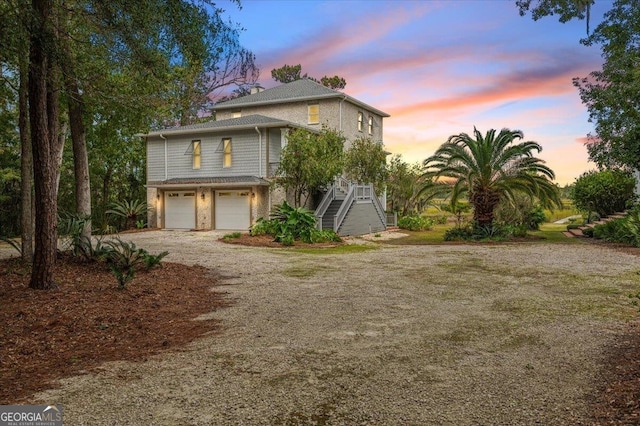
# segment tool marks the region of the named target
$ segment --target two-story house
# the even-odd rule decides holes
[[[148,226],[170,229],[247,229],[260,217],[268,217],[271,207],[282,202],[286,195],[270,186],[279,162],[281,149],[286,145],[287,132],[294,127],[320,131],[323,124],[342,132],[347,140],[345,150],[356,137],[366,137],[383,144],[383,119],[387,114],[349,96],[307,79],[303,79],[265,90],[256,89],[250,95],[217,104],[215,108],[216,121],[151,132],[145,136],[147,147],[147,200],[149,208]],[[352,235],[381,230],[386,226],[384,208],[369,186],[351,184],[343,179],[328,191],[315,213],[321,226],[333,228],[339,233]]]

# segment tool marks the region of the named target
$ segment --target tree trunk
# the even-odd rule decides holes
[[[19,130],[21,146],[21,248],[23,261],[31,263],[33,259],[34,217],[33,210],[33,164],[32,149],[29,129],[28,84],[29,64],[26,56],[24,55],[20,58],[19,109]]]
[[[54,165],[54,150],[57,143],[57,105],[51,105],[56,99],[56,94],[51,86],[53,84],[51,52],[52,31],[50,29],[51,23],[52,3],[47,0],[32,0],[34,15],[30,36],[30,57],[28,83],[29,91],[29,112],[33,158],[35,198],[35,248],[33,260],[31,279],[29,286],[36,289],[49,289],[56,288],[53,274],[56,259],[57,241],[57,212],[56,169]]]
[[[75,193],[77,213],[87,220],[81,234],[83,238],[91,238],[91,199],[89,169],[88,155],[86,143],[86,132],[83,120],[83,100],[77,83],[74,77],[74,70],[71,61],[71,54],[68,45],[65,48],[65,59],[62,64],[65,77],[65,85],[67,92],[67,100],[74,161]]]
[[[494,212],[500,200],[500,195],[493,191],[489,190],[475,189],[469,196],[469,200],[474,208],[474,213],[473,217],[478,226],[483,227],[492,226],[494,219]]]

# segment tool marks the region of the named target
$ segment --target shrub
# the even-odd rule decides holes
[[[624,220],[624,226],[627,232],[627,236],[631,239],[636,247],[640,247],[640,211],[636,207]]]
[[[161,264],[161,260],[169,254],[168,250],[160,253],[161,254],[155,255],[149,254],[146,250],[143,258],[143,262],[146,270],[149,270]]]
[[[540,225],[547,220],[544,210],[539,204],[535,204],[531,197],[521,194],[517,194],[512,201],[505,199],[501,201],[495,211],[495,221],[502,224],[516,226],[525,225],[528,230],[538,230]]]
[[[628,203],[634,199],[635,179],[630,173],[619,170],[604,170],[602,171],[590,171],[583,174],[577,179],[570,193],[570,197],[573,201],[576,208],[587,213],[596,212],[601,216],[607,216],[619,211],[621,211],[628,207]]]
[[[445,231],[444,238],[445,241],[452,241],[469,240],[473,239],[474,232],[472,226],[463,226],[461,227],[457,227],[451,228]]]
[[[319,231],[315,226],[315,217],[312,212],[304,208],[294,208],[284,201],[283,204],[275,207],[270,219],[259,218],[254,226],[250,228],[250,236],[270,235],[274,237],[274,241],[280,242],[284,245],[292,245],[296,239],[308,243],[339,242],[343,240],[332,230],[325,230]]]
[[[223,236],[224,241],[225,240],[236,239],[241,237],[243,233],[239,232],[232,232],[234,233],[227,234]]]
[[[617,242],[632,245],[636,245],[636,240],[632,233],[629,230],[626,225],[627,219],[623,218],[624,219],[616,219],[603,224],[597,225],[594,228],[593,237],[609,242]]]
[[[70,251],[75,255],[81,255],[81,251],[87,243],[82,237],[82,233],[87,222],[90,221],[90,217],[76,213],[68,212],[62,212],[58,218],[58,233],[61,240],[61,245],[64,251]]]
[[[294,240],[301,240],[308,243],[314,242],[314,236],[318,236],[315,226],[316,223],[314,213],[304,207],[294,208],[285,201],[281,205],[275,206],[271,215],[271,219],[267,220],[260,218],[254,226],[250,229],[250,234],[254,236],[261,235],[272,235],[275,241],[280,242],[285,245],[292,245]]]
[[[107,210],[105,213],[110,215],[114,215],[125,219],[125,229],[132,229],[136,227],[138,217],[146,214],[147,210],[147,204],[145,201],[137,200],[132,200],[130,201],[124,200],[116,202],[112,205],[111,209]]]
[[[135,269],[137,265],[143,264],[146,253],[144,249],[138,249],[133,242],[126,242],[118,239],[107,242],[112,249],[108,254],[107,259],[109,267],[112,273],[116,278],[118,282],[118,289],[125,289],[126,284],[132,280],[135,274]]]
[[[443,225],[447,223],[448,219],[449,218],[445,215],[443,215],[436,218],[436,223],[439,224]]]
[[[592,238],[594,237],[594,228],[590,227],[587,227],[582,230],[582,233],[585,237]]]
[[[109,249],[106,256],[107,262],[112,273],[118,281],[118,289],[124,289],[127,283],[133,279],[138,266],[143,266],[148,270],[160,264],[161,260],[170,253],[166,251],[156,255],[152,255],[142,248],[137,248],[133,242],[127,242],[123,241],[118,238],[107,242]]]
[[[275,237],[279,227],[276,220],[265,219],[261,217],[257,219],[255,226],[254,224],[250,229],[250,235],[253,236],[270,235]]]
[[[337,242],[342,242],[342,239],[334,231],[329,229],[320,231],[316,229],[312,232],[312,243]]]
[[[501,241],[511,236],[526,236],[526,229],[523,225],[517,226],[506,226],[495,224],[488,226],[484,226],[470,225],[452,228],[445,231],[444,240],[447,241],[477,241],[484,240]]]
[[[420,216],[404,216],[398,220],[398,228],[405,229],[413,231],[421,231],[428,230],[432,228],[434,223],[432,219]]]

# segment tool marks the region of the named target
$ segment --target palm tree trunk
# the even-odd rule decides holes
[[[494,219],[494,212],[500,200],[500,195],[496,192],[488,190],[476,189],[469,196],[469,200],[474,208],[474,216],[473,214],[474,222],[480,227],[492,226]]]

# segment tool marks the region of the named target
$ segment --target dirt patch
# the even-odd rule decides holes
[[[0,404],[23,402],[33,393],[53,386],[54,381],[62,377],[84,373],[106,361],[117,360],[143,360],[150,355],[164,351],[179,348],[203,334],[217,330],[216,320],[192,321],[197,315],[209,312],[227,304],[222,293],[210,291],[216,283],[216,277],[207,268],[168,263],[148,272],[139,272],[126,290],[116,290],[117,283],[103,263],[79,263],[65,256],[57,262],[55,278],[59,288],[53,291],[36,291],[28,288],[29,270],[17,259],[0,260],[0,321],[2,328],[0,335]]]

